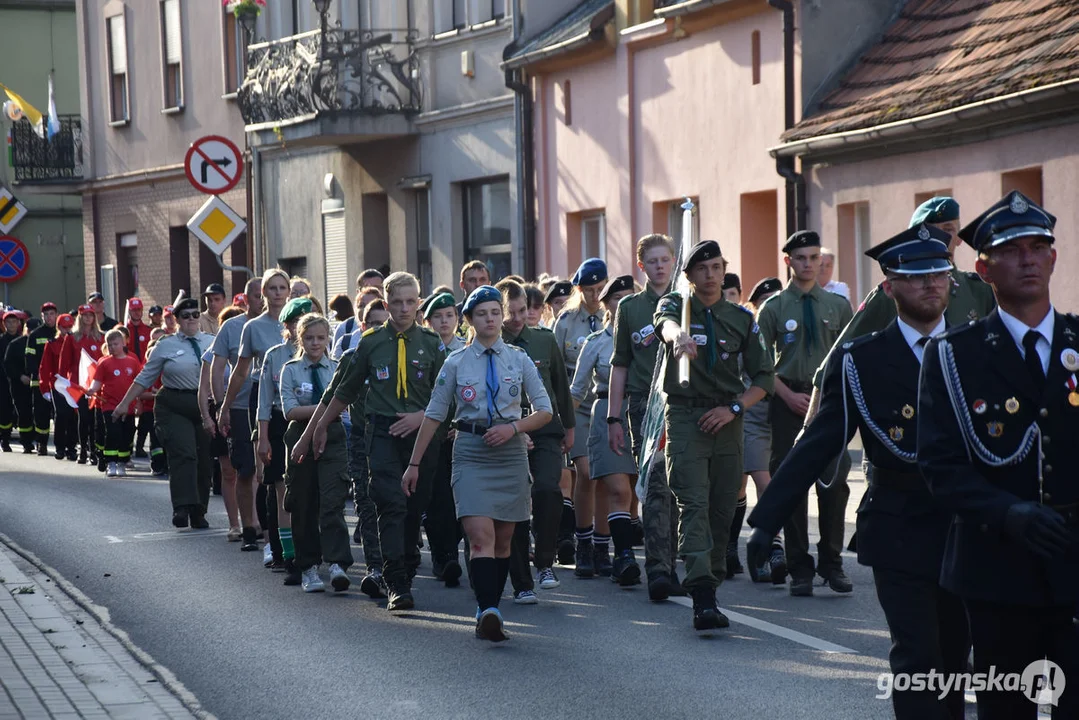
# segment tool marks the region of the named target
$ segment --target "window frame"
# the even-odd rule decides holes
[[[123,9],[118,13],[105,17],[106,61],[108,72],[109,126],[120,127],[128,125],[131,120],[130,85],[129,73],[130,55],[126,30],[126,20],[125,13]],[[113,22],[120,22],[123,26],[123,69],[120,73],[115,70],[116,64],[115,49],[113,39]],[[118,92],[116,85],[118,78],[122,78],[122,92]],[[117,101],[122,101],[122,114],[117,112]]]
[[[161,43],[162,81],[162,113],[167,114],[182,112],[185,106],[183,72],[184,68],[183,51],[182,0],[159,0],[159,12]],[[177,22],[180,26],[176,29],[179,57],[177,63],[170,63],[168,56],[168,28],[166,8],[169,2],[176,2],[177,8]],[[170,98],[170,74],[175,65],[175,89]]]
[[[597,257],[605,262],[607,261],[607,243],[605,209],[593,212],[583,213],[580,219],[580,251],[582,264],[587,258]],[[596,254],[591,253],[587,247],[586,232],[586,227],[598,221],[598,245]]]
[[[224,9],[222,17],[222,63],[224,92],[222,97],[228,99],[234,99],[244,79],[246,72],[246,62],[247,46],[242,27],[233,14]],[[230,59],[229,46],[230,23],[231,29],[234,66],[232,69],[236,72],[235,86],[230,84]]]
[[[462,222],[465,263],[477,258],[488,264],[488,256],[508,256],[510,273],[515,271],[515,263],[512,234],[513,230],[512,205],[510,198],[510,179],[508,174],[472,180],[460,183],[461,194]],[[472,192],[482,192],[483,187],[505,183],[508,215],[507,230],[509,236],[506,242],[486,245],[472,245]],[[492,272],[492,282],[497,281]]]

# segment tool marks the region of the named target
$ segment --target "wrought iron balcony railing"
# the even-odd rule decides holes
[[[414,49],[415,31],[401,30],[354,30],[339,28],[328,28],[248,46],[247,74],[238,92],[238,100],[245,123],[249,125],[293,120],[319,115],[341,113],[374,114],[419,112],[421,105],[418,58]]]
[[[81,120],[78,115],[59,115],[60,132],[51,139],[39,137],[27,119],[12,123],[10,132],[11,146],[10,159],[15,183],[44,183],[82,180],[83,176],[83,150]]]

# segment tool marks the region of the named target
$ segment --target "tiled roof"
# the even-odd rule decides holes
[[[597,29],[594,25],[599,24],[599,30],[613,15],[614,0],[585,0],[545,30],[541,32],[519,48],[513,49],[503,60],[510,64],[527,56],[557,46],[558,44],[589,33]]]
[[[783,135],[784,142],[867,128],[926,115],[1079,77],[1079,0],[910,0],[876,46],[867,51],[812,114]]]

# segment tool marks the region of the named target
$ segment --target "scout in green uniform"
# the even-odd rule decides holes
[[[762,337],[775,358],[775,398],[770,404],[771,446],[770,473],[775,472],[793,445],[809,406],[813,374],[853,315],[850,306],[844,297],[823,290],[816,281],[821,261],[819,236],[814,231],[800,231],[791,236],[783,248],[792,275],[787,287],[762,305],[758,318]],[[821,540],[818,546],[819,561],[816,570],[835,592],[851,592],[851,583],[842,569],[843,534],[845,527],[845,506],[850,493],[845,479],[851,462],[845,450],[838,455],[839,471],[832,468],[822,477],[832,479],[827,488],[817,485]],[[808,554],[808,505],[804,499],[785,526],[786,561],[792,577],[790,591],[793,596],[811,595],[814,570],[813,558]],[[772,582],[779,585],[784,581],[786,569],[779,563],[773,563]]]
[[[528,605],[535,601],[534,589],[537,582],[541,590],[550,590],[560,587],[560,582],[553,570],[559,539],[559,532],[564,504],[560,483],[563,466],[562,456],[573,446],[576,420],[565,364],[553,332],[545,327],[527,327],[527,296],[520,284],[503,279],[496,286],[504,297],[505,311],[503,318],[502,338],[506,343],[521,348],[535,365],[554,410],[554,416],[545,426],[529,434],[533,445],[529,453],[529,464],[533,482],[531,490],[532,507],[531,530],[534,537],[534,564],[538,575],[534,581],[528,564],[530,522],[521,522],[516,528],[511,549],[510,576],[513,585],[515,602]]]
[[[563,497],[563,505],[559,529],[557,559],[561,565],[570,565],[574,563],[576,548],[575,537],[576,519],[573,498],[573,474],[568,468],[564,468],[561,474],[560,487]],[[546,320],[543,325],[553,330],[554,323],[573,291],[573,285],[568,281],[558,281],[551,284],[544,296],[544,302],[546,310]]]
[[[726,547],[742,476],[743,411],[773,391],[773,364],[750,312],[723,299],[721,285],[727,265],[716,241],[702,241],[692,248],[683,264],[691,286],[690,328],[681,327],[683,297],[672,293],[661,299],[654,317],[656,332],[668,348],[662,380],[668,403],[665,414],[667,475],[680,512],[679,551],[686,561],[686,578],[683,584],[693,597],[694,627],[699,630],[727,627],[729,622],[716,606],[715,591],[726,575]],[[677,362],[683,355],[690,358],[689,387],[680,387]],[[748,390],[743,384],[738,359],[753,382]]]
[[[949,328],[988,316],[996,306],[991,287],[982,281],[978,273],[958,271],[953,265],[949,303],[944,316]],[[836,342],[837,347],[860,336],[883,330],[896,318],[895,304],[879,285],[872,290],[859,307],[853,318]],[[959,213],[959,204],[951,197],[938,196],[924,202],[914,212],[908,227],[915,227],[922,223],[941,229],[950,234],[949,252],[953,253],[961,241],[958,235],[960,226]],[[825,363],[821,362],[814,379],[814,386],[819,389]]]
[[[415,323],[419,302],[419,281],[409,273],[396,272],[384,281],[391,320],[387,323],[364,333],[346,374],[337,386],[333,396],[325,394],[321,404],[326,406],[310,434],[311,448],[317,458],[325,448],[327,427],[344,409],[366,392],[365,410],[367,417],[365,436],[369,465],[369,492],[378,512],[379,534],[384,566],[383,571],[389,599],[387,609],[393,611],[414,608],[411,583],[420,560],[416,539],[420,529],[420,519],[430,497],[433,473],[437,463],[438,445],[434,445],[424,455],[417,490],[407,498],[401,488],[400,479],[408,464],[417,430],[422,421],[435,379],[445,359],[445,347],[437,334]],[[293,449],[293,457],[307,453],[306,432]]]
[[[658,351],[662,344],[653,325],[656,306],[669,287],[674,266],[673,241],[667,235],[651,234],[639,239],[636,249],[637,265],[647,276],[647,287],[641,292],[624,298],[619,302],[614,325],[614,350],[611,360],[609,408],[625,407],[628,415],[629,427],[613,421],[607,425],[608,443],[617,454],[626,451],[626,429],[630,432],[632,453],[639,465],[644,446],[644,418],[652,386]],[[677,533],[678,519],[677,508],[668,484],[665,465],[657,461],[644,481],[645,491],[643,514],[645,558],[645,568],[650,598],[654,601],[666,600],[670,595],[685,595],[676,573],[678,537]],[[608,414],[612,419],[619,414],[608,410]]]

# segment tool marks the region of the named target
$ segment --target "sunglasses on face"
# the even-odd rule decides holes
[[[178,317],[183,320],[198,319],[201,315],[200,311],[187,311],[178,314]]]

